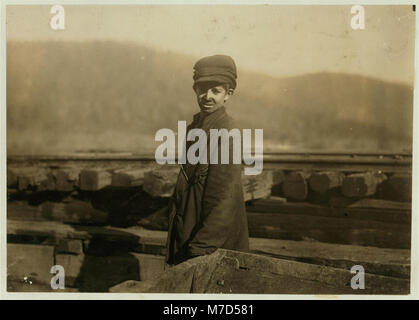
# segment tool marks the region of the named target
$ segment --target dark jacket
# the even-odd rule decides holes
[[[193,257],[212,253],[218,248],[244,251],[248,251],[248,227],[241,180],[242,165],[232,163],[233,146],[230,139],[229,150],[230,159],[229,164],[208,164],[199,163],[195,165],[189,163],[182,165],[178,178],[174,193],[169,206],[169,226],[167,244],[167,263],[176,264]],[[188,126],[187,131],[193,128],[201,128],[207,133],[208,159],[211,151],[209,147],[209,129],[224,129],[230,130],[235,127],[232,118],[227,115],[225,108],[222,107],[201,120],[198,112],[194,117],[194,121]],[[221,155],[220,138],[218,138],[218,154]],[[188,149],[193,142],[188,142],[186,148]]]

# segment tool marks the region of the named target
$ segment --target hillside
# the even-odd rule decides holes
[[[178,120],[191,120],[193,115],[198,109],[192,89],[192,66],[197,58],[170,52],[163,52],[132,43],[104,42],[9,42],[7,47],[7,149],[9,154],[51,154],[89,150],[126,151],[136,153],[153,152],[158,144],[154,142],[154,134],[158,129],[166,127],[176,130]],[[274,78],[241,70],[239,65],[238,90],[227,106],[229,111],[243,128],[263,128],[265,151],[298,150],[327,151],[404,152],[411,150],[412,137],[413,89],[407,86],[354,75],[326,73],[310,74],[288,78]]]

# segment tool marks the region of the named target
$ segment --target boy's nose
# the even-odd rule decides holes
[[[206,94],[206,98],[209,99],[213,97],[213,95],[211,89],[209,89]]]

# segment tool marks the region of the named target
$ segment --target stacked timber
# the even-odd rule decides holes
[[[151,278],[162,277],[168,224],[167,205],[178,177],[178,169],[154,166],[115,164],[98,165],[90,162],[80,166],[68,163],[36,165],[30,162],[25,168],[14,165],[7,170],[7,184],[9,199],[7,206],[9,253],[11,264],[7,275],[17,287],[9,288],[13,291],[25,284],[25,290],[38,290],[42,284],[45,291],[50,290],[51,273],[37,270],[34,260],[44,269],[47,264],[58,264],[65,266],[67,290],[93,291],[100,292],[127,280],[134,280],[133,288]],[[297,168],[290,171],[265,169],[260,176],[243,176],[243,188],[247,211],[251,252],[316,266],[318,273],[329,272],[328,266],[342,279],[352,265],[359,264],[366,268],[366,272],[386,277],[409,278],[411,231],[411,176],[407,174],[364,172],[322,170],[302,171]],[[191,273],[196,280],[194,290],[210,292],[257,292],[262,291],[273,292],[278,288],[277,277],[286,277],[284,281],[291,281],[290,274],[268,274],[269,281],[256,282],[258,287],[248,288],[236,282],[244,276],[253,277],[244,271],[254,272],[258,278],[265,276],[266,265],[299,270],[289,287],[297,291],[313,280],[300,277],[305,274],[301,264],[286,263],[270,260],[265,264],[258,258],[226,255],[212,271],[212,263],[206,263],[211,270],[197,268]],[[216,282],[204,286],[200,280],[202,269],[213,275]],[[314,204],[314,195],[329,199],[320,205]],[[254,268],[259,261],[264,265],[262,269]],[[183,288],[190,291],[189,279]],[[173,286],[180,285],[174,276]],[[29,283],[22,284],[21,278],[26,278]],[[35,206],[31,198],[39,199]]]
[[[57,191],[64,192],[68,192],[72,191],[78,186],[79,176],[80,171],[76,168],[70,168],[60,168],[59,169],[55,171],[56,189]]]
[[[271,190],[274,182],[273,178],[274,178],[272,171],[264,171],[259,175],[246,175],[242,174],[242,180],[244,200],[247,201],[252,200],[269,197],[271,194]]]
[[[362,173],[352,174],[345,177],[342,184],[342,193],[347,197],[365,197],[370,196],[375,194],[377,190],[377,186],[387,179],[386,174],[380,173],[366,172],[368,173]]]
[[[78,200],[72,200],[63,203],[45,202],[38,207],[39,216],[49,221],[58,221],[66,223],[80,224],[89,225],[101,225],[106,224],[108,215],[105,211],[96,210],[91,204],[87,202]]]
[[[341,186],[343,182],[344,176],[343,172],[334,172],[326,171],[324,172],[317,172],[313,173],[309,180],[310,188],[314,191],[320,193],[325,193],[334,188],[337,188]]]
[[[385,199],[397,201],[411,202],[412,198],[412,176],[405,174],[395,174],[382,184],[380,192],[380,196]]]
[[[411,224],[411,212],[409,204],[403,205],[397,202],[385,201],[378,199],[365,199],[348,207],[341,207],[337,208],[300,202],[284,202],[273,199],[260,199],[247,206],[247,211],[249,234],[252,237],[291,240],[305,240],[318,241],[327,243],[360,245],[387,248],[393,248],[410,249]]]
[[[84,191],[96,191],[101,189],[107,186],[111,185],[112,179],[112,174],[105,170],[99,169],[85,169],[80,172],[79,185],[80,183],[80,189]]]
[[[178,176],[179,172],[178,168],[174,169],[157,169],[144,173],[143,190],[149,194],[154,197],[170,197],[173,193]]]
[[[309,189],[308,188],[308,184],[307,180],[310,178],[311,174],[310,172],[300,171],[296,171],[294,172],[290,172],[285,175],[285,179],[282,186],[282,189],[285,197],[295,200],[299,201],[303,201],[307,198]]]
[[[27,189],[36,189],[40,186],[41,182],[45,180],[46,178],[45,171],[41,169],[42,170],[40,170],[36,168],[25,168],[19,171],[17,175],[17,182],[18,186],[17,187],[19,191],[23,191]]]
[[[114,171],[112,175],[112,186],[121,187],[137,187],[142,186],[142,185],[144,181],[144,176],[146,172],[150,171],[151,170],[146,168],[142,168],[140,169],[122,169]]]

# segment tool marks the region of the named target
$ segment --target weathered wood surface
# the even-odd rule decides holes
[[[351,245],[345,245],[306,241],[279,240],[275,239],[253,238],[249,238],[250,252],[285,259],[289,259],[297,261],[346,269],[350,269],[353,265],[362,265],[368,273],[404,278],[406,279],[410,277],[410,250],[406,249],[393,249]]]
[[[15,292],[19,293],[24,292],[53,292],[57,293],[57,290],[52,289],[50,284],[39,284],[26,282],[24,281],[8,279],[7,282],[7,291],[10,292]],[[76,288],[65,287],[64,289],[60,289],[59,293],[69,293],[78,292],[80,291]]]
[[[62,203],[46,202],[42,204],[38,207],[39,215],[47,220],[52,221],[60,221],[65,223],[86,224],[90,225],[105,224],[107,221],[108,213],[93,208],[91,204],[87,202],[78,200],[73,200],[71,201]]]
[[[79,183],[79,178],[80,170],[76,168],[70,168],[60,168],[55,171],[56,187],[56,191],[68,192],[72,191]]]
[[[364,266],[368,272],[385,275],[396,275],[404,278],[409,275],[410,255],[410,250],[404,249],[395,249],[325,243],[309,241],[299,241],[257,238],[250,238],[250,251],[293,260],[337,267],[345,267],[360,264]],[[132,252],[158,254],[164,254],[167,235],[167,232],[146,230],[138,227],[125,228],[95,227],[88,227],[80,228],[55,222],[31,222],[8,220],[8,235],[35,236],[62,239],[66,241],[73,241],[101,239],[101,243],[114,243],[120,248],[127,248]],[[65,253],[70,251],[66,248]]]
[[[47,172],[40,182],[37,187],[37,191],[52,191],[56,190],[56,180],[54,174],[51,172]]]
[[[289,202],[285,203],[281,200],[271,199],[260,199],[253,202],[246,207],[247,213],[275,213],[287,215],[302,215],[322,217],[342,218],[344,219],[367,220],[410,225],[411,219],[411,204],[389,201],[378,199],[364,199],[352,201],[345,206],[339,207],[319,205],[302,202],[298,203]]]
[[[395,174],[382,184],[380,192],[382,197],[386,199],[398,201],[402,201],[411,202],[412,196],[412,174]]]
[[[14,280],[23,282],[31,282],[36,285],[49,285],[52,276],[49,271],[54,264],[54,246],[25,244],[19,244],[7,243],[7,276],[8,280]]]
[[[85,259],[85,256],[82,254],[77,255],[71,254],[60,254],[55,254],[55,261],[57,265],[63,266],[65,273],[65,285],[71,287],[77,286],[76,282],[79,275]]]
[[[283,170],[273,169],[275,170],[271,170],[273,175],[273,184],[271,190],[271,195],[274,196],[281,196],[282,194],[282,185],[285,180],[285,174]]]
[[[308,195],[308,184],[307,180],[311,176],[311,172],[298,171],[290,172],[285,175],[285,179],[282,185],[282,189],[285,197],[293,199],[293,200],[302,201],[306,199]]]
[[[352,203],[347,207],[352,208],[359,208],[378,209],[384,212],[387,210],[391,211],[391,210],[403,212],[410,212],[413,205],[409,202],[403,202],[393,201],[381,199],[365,198],[366,199],[361,199],[353,203]],[[401,222],[411,222],[409,221],[405,221],[401,216]]]
[[[259,175],[248,175],[242,174],[242,181],[243,189],[244,201],[246,201],[268,197],[270,196],[273,183],[273,171],[264,171]]]
[[[17,174],[18,178],[18,189],[22,191],[23,190],[25,190],[29,188],[36,189],[41,183],[43,181],[46,179],[46,175],[44,170],[36,168],[23,168],[19,170]]]
[[[82,240],[74,239],[57,239],[56,248],[56,253],[74,254],[77,255],[83,254],[84,250],[83,249],[83,242]]]
[[[386,175],[381,173],[365,172],[367,173],[362,173],[352,174],[345,177],[342,184],[342,193],[347,197],[364,197],[373,195],[376,193],[378,185],[387,179]]]
[[[339,187],[342,185],[344,177],[344,173],[340,172],[328,171],[323,172],[315,172],[310,178],[309,183],[311,190],[320,193],[324,193],[330,190],[330,189]]]
[[[112,174],[104,170],[89,169],[85,169],[80,172],[79,183],[80,189],[86,191],[96,191],[110,185],[112,180]]]
[[[129,187],[140,186],[143,184],[144,180],[144,176],[146,172],[152,170],[147,168],[143,168],[141,169],[124,169],[118,170],[113,172],[112,177],[112,186],[121,187]]]
[[[8,219],[7,226],[7,235],[15,237],[21,236],[32,237],[47,237],[55,239],[69,239],[92,240],[98,239],[101,241],[116,243],[120,246],[128,248],[134,252],[138,252],[156,254],[165,254],[165,244],[167,233],[162,231],[151,231],[140,227],[122,228],[117,228],[106,226],[99,227],[97,226],[91,226],[71,225],[53,221],[37,221],[39,222]]]
[[[339,218],[309,215],[302,214],[298,215],[271,213],[260,213],[248,212],[248,218],[249,234],[253,237],[268,238],[290,240],[310,240],[330,243],[372,246],[384,248],[392,248],[409,249],[411,244],[411,229],[409,224],[388,223],[384,222],[369,220],[362,220],[347,218]]]
[[[143,283],[130,282],[121,284],[110,289],[111,292],[132,292],[191,293],[238,293],[301,294],[409,294],[409,280],[382,276],[365,273],[365,290],[353,290],[350,285],[353,274],[348,270],[268,257],[258,255],[220,249],[211,255],[198,257],[168,269],[157,279]]]
[[[172,169],[168,169],[157,169],[150,171],[146,172],[144,175],[143,190],[149,194],[154,197],[170,197],[173,193],[174,188],[178,177],[179,172],[179,168]]]
[[[147,254],[139,253],[130,253],[138,260],[139,268],[139,275],[140,281],[144,281],[153,279],[161,275],[164,270],[165,266],[165,256]]]

